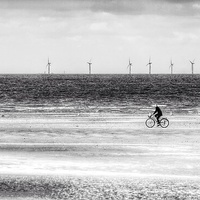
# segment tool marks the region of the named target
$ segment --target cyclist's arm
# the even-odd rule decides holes
[[[157,112],[157,110],[155,110],[152,115],[155,115]]]
[[[150,117],[154,116],[156,114],[153,113],[149,115],[151,116]]]

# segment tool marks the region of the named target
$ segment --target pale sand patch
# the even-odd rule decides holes
[[[3,118],[0,119],[0,132],[1,136],[0,141],[2,143],[65,143],[120,143],[135,143],[133,144],[163,142],[165,143],[194,142],[200,143],[200,138],[198,133],[200,129],[200,116],[168,116],[171,125],[166,129],[158,128],[148,129],[145,125],[146,116],[142,116],[101,114],[94,114],[69,115],[59,114],[55,115],[45,114],[8,114]]]

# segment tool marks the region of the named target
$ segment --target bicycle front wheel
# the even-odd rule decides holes
[[[154,124],[155,126],[155,122],[152,118],[148,118],[145,123],[148,128],[153,128]]]
[[[163,128],[167,128],[169,125],[169,120],[166,118],[162,118],[160,121],[160,126]]]

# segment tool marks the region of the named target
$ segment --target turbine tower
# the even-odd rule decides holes
[[[145,66],[149,66],[149,74],[151,74],[151,64],[152,66],[151,58],[149,58],[149,63]]]
[[[49,60],[49,59],[48,57],[48,62],[46,66],[47,68],[47,74],[50,74],[51,72],[51,68],[50,70],[51,64]]]
[[[130,61],[130,57],[129,59],[129,63],[127,67],[129,70],[129,74],[131,74],[132,64]]]
[[[194,63],[195,65],[194,61],[194,59],[192,63],[192,61],[190,61],[191,65],[192,75],[194,72]]]
[[[169,67],[171,72],[172,75],[173,73],[173,66],[174,64],[171,59],[171,63]]]
[[[91,68],[92,64],[91,60],[88,62],[87,62],[89,66],[89,74],[91,74]]]

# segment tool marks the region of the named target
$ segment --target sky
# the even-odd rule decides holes
[[[174,64],[174,73],[191,73],[191,65],[189,60],[194,61],[194,73],[200,73],[200,0],[0,0],[0,73],[43,73],[47,70],[46,67],[49,57],[51,64],[52,73],[88,74],[88,61],[92,61],[92,73],[99,74],[109,74],[113,73],[122,74],[128,73],[128,67],[129,58],[132,63],[132,73],[148,73],[148,66],[146,66],[150,57],[152,64],[152,73],[158,74],[171,72],[169,68],[171,60]]]

